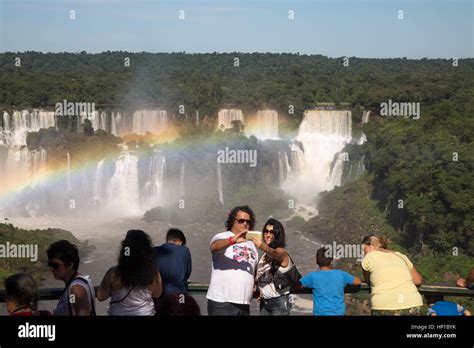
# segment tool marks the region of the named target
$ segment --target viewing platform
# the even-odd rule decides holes
[[[417,289],[422,295],[427,294],[433,294],[446,296],[465,297],[474,298],[474,289],[462,288],[454,286],[428,285],[422,285]],[[63,291],[63,288],[46,288],[38,290],[38,301],[45,301],[59,299]],[[190,283],[188,289],[190,294],[206,294],[209,284]],[[370,294],[370,289],[367,283],[362,283],[361,286],[347,286],[345,289],[345,293],[363,293]],[[295,294],[312,294],[310,289],[303,288],[294,290],[290,293]],[[0,292],[0,303],[5,302],[4,297],[4,292],[3,288]],[[95,286],[95,290],[97,290],[99,286]]]

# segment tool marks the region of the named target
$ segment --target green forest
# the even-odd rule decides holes
[[[368,141],[358,150],[364,157],[368,175],[364,182],[371,186],[368,190],[376,208],[395,232],[402,245],[417,252],[451,254],[454,247],[461,254],[474,255],[474,149],[472,138],[474,131],[474,59],[461,59],[457,62],[447,59],[363,59],[349,56],[349,66],[343,66],[343,57],[333,58],[317,55],[254,53],[199,54],[173,53],[136,53],[107,51],[99,54],[77,53],[46,53],[33,52],[0,54],[0,107],[4,110],[37,107],[50,108],[62,101],[94,102],[100,107],[132,109],[149,105],[160,106],[172,113],[178,113],[179,105],[184,105],[188,116],[197,111],[213,120],[221,107],[232,106],[245,110],[256,110],[265,107],[276,109],[290,134],[294,134],[305,110],[326,102],[334,102],[337,107],[352,109],[354,130],[366,133]],[[401,117],[379,117],[380,104],[389,100],[405,102],[420,102],[422,116],[417,120]],[[199,131],[189,122],[188,132],[180,132],[187,140],[200,139]],[[373,111],[368,124],[360,125],[363,110]],[[325,228],[319,223],[306,227]],[[289,105],[294,105],[294,114],[289,113]],[[15,65],[15,58],[20,58],[20,66]],[[125,66],[128,57],[131,66]]]

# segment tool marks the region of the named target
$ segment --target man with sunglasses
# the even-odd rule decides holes
[[[48,265],[55,279],[62,280],[65,284],[65,288],[54,311],[54,315],[58,316],[81,315],[95,315],[95,293],[94,288],[88,276],[85,276],[79,273],[78,270],[80,260],[77,246],[66,240],[60,240],[50,245],[47,251],[48,261]]]
[[[254,228],[255,222],[255,216],[252,210],[247,206],[240,206],[234,208],[229,214],[226,224],[227,232],[219,233],[212,238],[210,248],[212,255],[212,270],[210,283],[207,294],[209,315],[230,315],[239,316],[250,315],[250,303],[252,299],[254,283],[254,275],[258,257],[257,249],[252,241],[247,241],[245,237],[246,233]]]

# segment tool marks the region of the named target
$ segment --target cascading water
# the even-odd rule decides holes
[[[337,186],[341,186],[344,163],[347,157],[347,153],[346,152],[342,152],[338,154],[337,153],[337,157],[331,172],[329,180],[329,187],[333,188]]]
[[[93,198],[95,206],[96,205],[100,204],[103,198],[104,175],[104,160],[102,160],[98,162],[98,163],[95,170],[94,177]]]
[[[222,175],[220,163],[218,160],[217,165],[217,187],[219,198],[219,200],[222,205],[224,204],[223,189],[222,179]]]
[[[283,186],[284,180],[285,179],[284,176],[283,165],[282,156],[281,152],[278,152],[279,166],[279,187],[281,188]]]
[[[279,139],[278,130],[278,113],[274,110],[259,110],[248,131],[248,133],[246,129],[246,135],[253,135],[262,140],[269,139]]]
[[[134,112],[133,117],[133,125],[132,132],[139,135],[144,135],[148,132],[155,134],[159,134],[167,129],[167,114],[166,110],[147,110],[139,110]]]
[[[142,209],[150,209],[154,207],[158,206],[164,203],[164,189],[163,182],[165,166],[166,161],[164,156],[160,153],[152,155],[149,159],[149,165],[147,179],[141,193],[142,201]]]
[[[362,124],[368,123],[369,122],[369,118],[371,113],[371,111],[364,111],[362,115]]]
[[[106,131],[107,131],[107,116],[105,112],[101,112],[100,114],[99,121],[99,129]]]
[[[37,179],[39,175],[46,167],[47,155],[47,151],[43,149],[38,149],[40,150],[34,150],[30,152],[33,162],[32,170],[33,168],[32,179],[32,186],[35,186],[37,183]]]
[[[278,152],[279,162],[279,188],[283,188],[283,186],[287,178],[291,171],[291,168],[289,164],[288,156],[286,152]]]
[[[111,114],[111,133],[116,136],[120,136],[123,135],[122,118],[122,116],[120,112],[117,112],[116,115],[113,111]]]
[[[108,184],[107,191],[107,209],[113,214],[121,213],[125,215],[134,215],[140,213],[140,196],[138,176],[138,166],[137,168],[138,157],[126,151],[121,154],[119,159],[115,161],[115,171]]]
[[[6,112],[3,113],[3,130],[0,131],[0,139],[4,145],[11,146],[21,146],[26,145],[26,141],[28,132],[36,132],[42,128],[56,127],[56,121],[54,112],[43,111],[39,110],[34,110],[30,113],[27,109],[22,111],[14,111],[11,116]]]
[[[232,128],[232,121],[239,120],[244,124],[244,117],[241,109],[221,109],[218,113],[218,129],[228,129]]]
[[[342,157],[339,164],[332,165],[335,158],[340,159],[335,155],[342,151],[345,145],[351,141],[352,124],[351,111],[321,110],[310,110],[305,112],[304,118],[300,126],[298,135],[296,140],[302,144],[304,152],[296,145],[292,143],[291,150],[291,157],[290,161],[292,169],[291,175],[289,175],[283,186],[284,190],[296,197],[301,203],[310,205],[314,203],[314,199],[319,192],[333,189],[336,185],[340,185],[342,172]]]

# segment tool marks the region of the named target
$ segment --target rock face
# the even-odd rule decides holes
[[[363,237],[370,234],[384,235],[390,237],[394,235],[394,229],[387,222],[377,206],[377,201],[370,199],[373,188],[367,177],[363,177],[345,186],[336,188],[332,191],[322,194],[319,203],[319,215],[300,226],[302,231],[314,234],[323,243],[331,244],[335,242],[339,244],[360,244]]]

